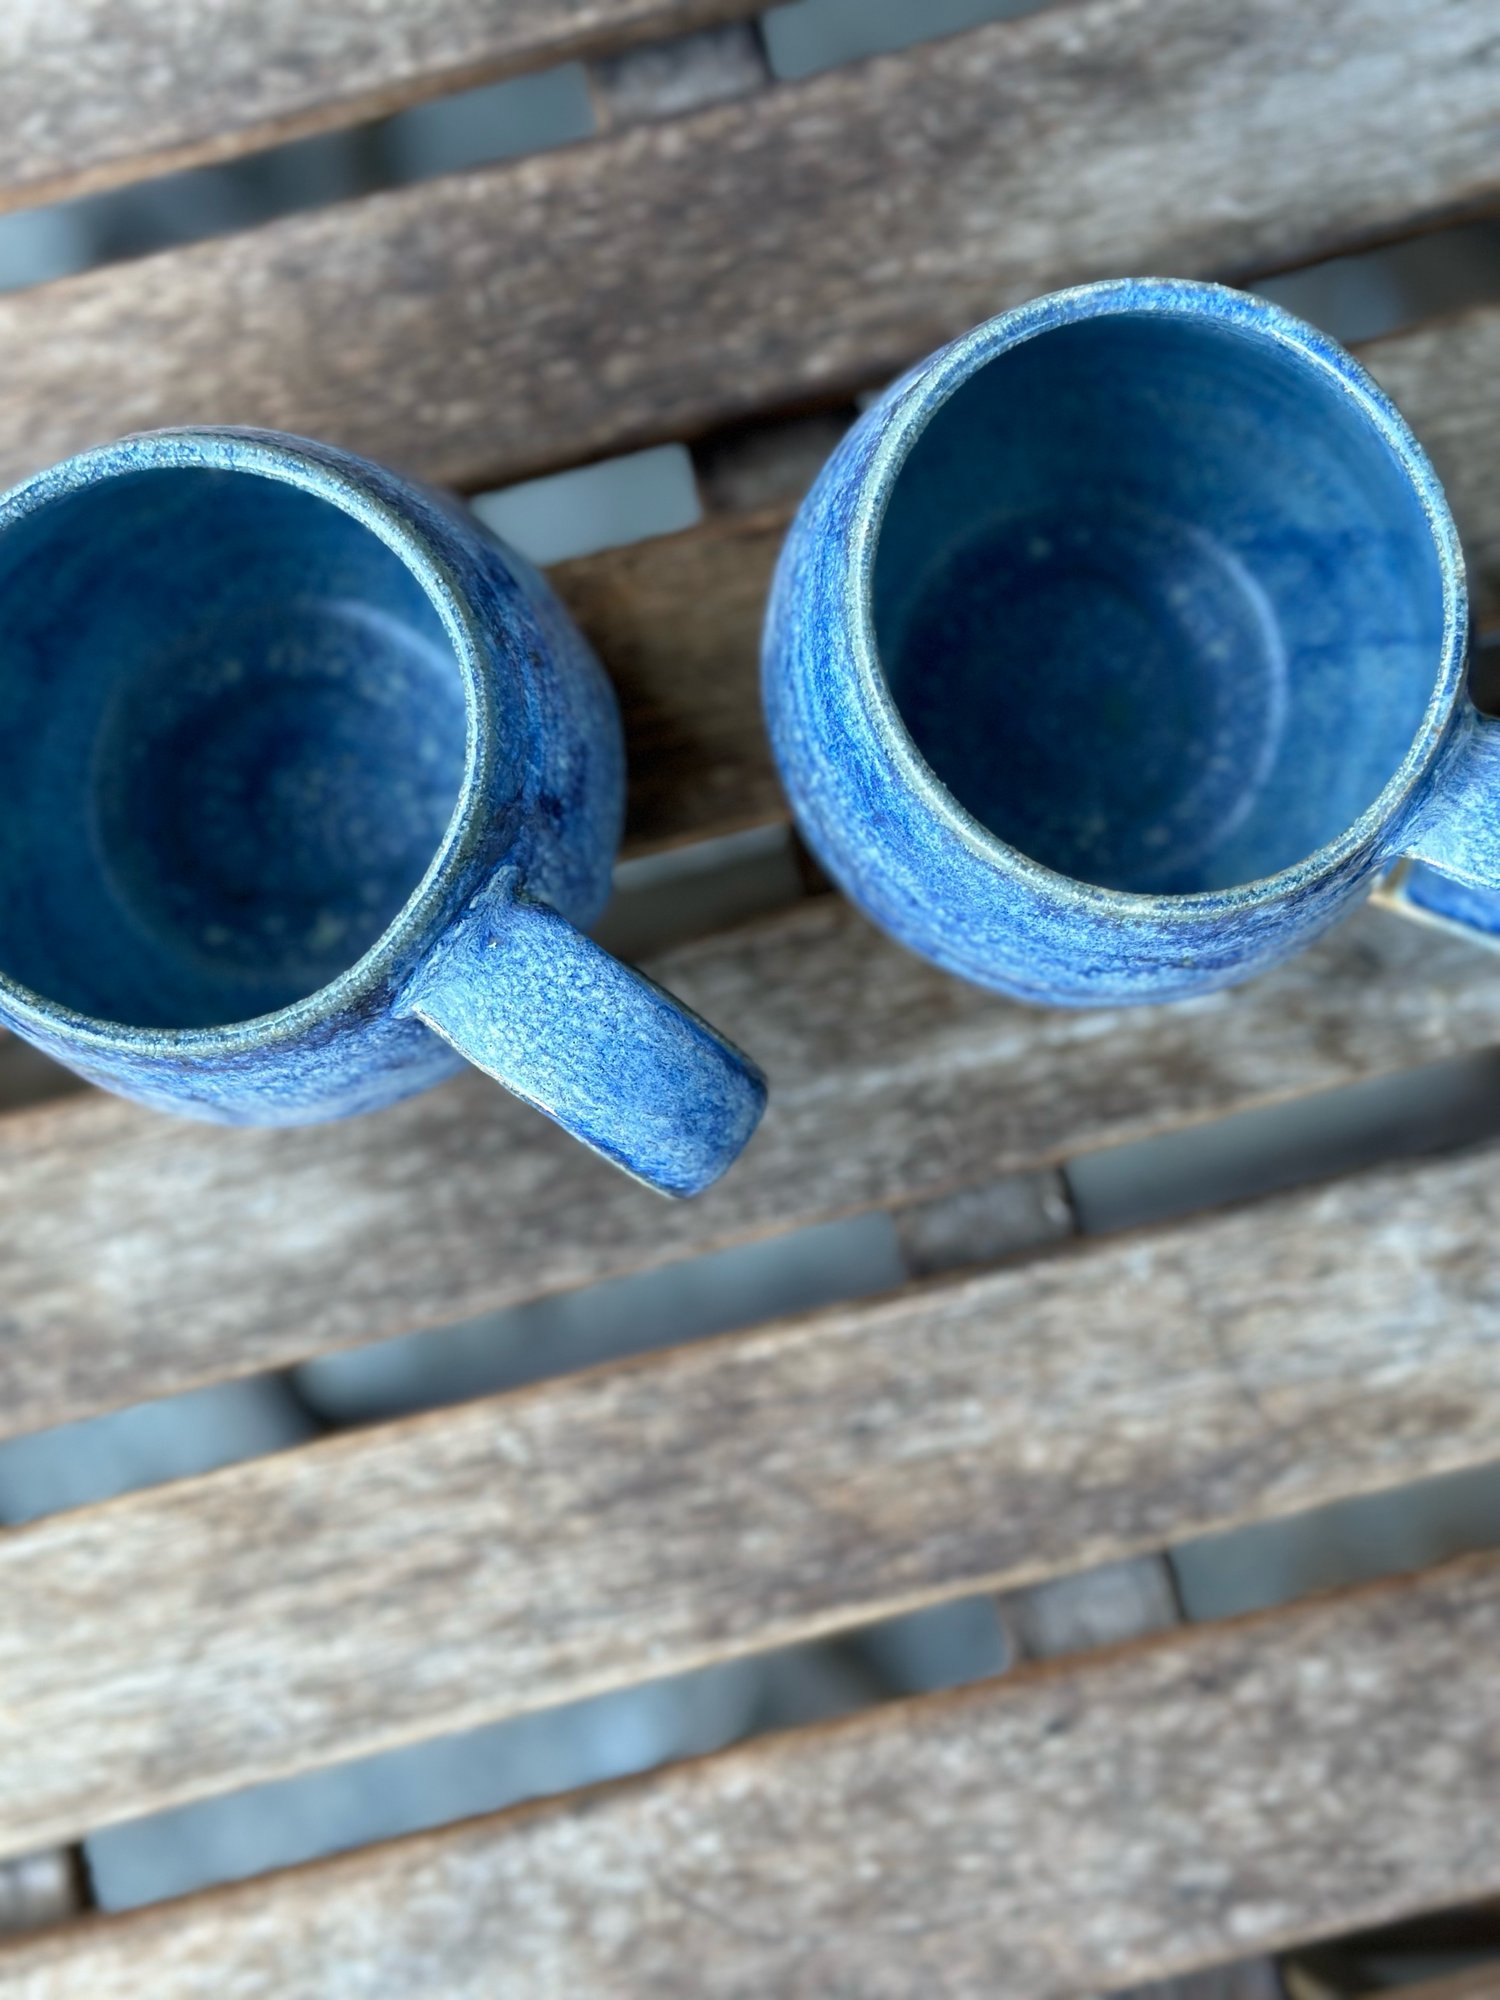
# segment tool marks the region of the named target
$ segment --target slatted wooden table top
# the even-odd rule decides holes
[[[1407,1162],[1123,1236],[1078,1238],[1057,1198],[1059,1167],[1106,1148],[1490,1048],[1500,1021],[1500,957],[1370,907],[1279,973],[1202,1002],[1105,1016],[1035,1012],[957,984],[889,943],[835,897],[817,893],[675,948],[651,969],[759,1056],[774,1090],[762,1135],[720,1188],[681,1207],[645,1194],[476,1075],[371,1119],[295,1132],[203,1129],[48,1082],[0,1118],[0,1436],[9,1437],[846,1217],[889,1215],[912,1274],[904,1289],[347,1434],[0,1533],[0,1857],[64,1843],[139,1814],[983,1591],[1001,1591],[1500,1457],[1500,1181],[1492,1152]],[[576,57],[595,63],[604,129],[583,143],[378,194],[0,297],[0,476],[16,477],[99,438],[162,422],[248,421],[322,436],[469,492],[656,441],[692,446],[705,518],[691,530],[560,564],[554,578],[617,681],[631,745],[631,855],[779,824],[785,813],[759,720],[755,653],[769,566],[806,479],[859,393],[975,319],[1057,283],[1150,268],[1239,280],[1421,231],[1500,203],[1500,25],[1493,0],[1069,0],[872,60],[654,117],[649,92],[606,93],[623,54],[750,17],[743,0],[382,0],[221,10],[209,0],[23,0],[0,17],[0,208],[117,186]],[[1500,1559],[1483,1556],[1397,1582],[1079,1656],[120,1918],[91,1915],[0,1944],[0,2000],[341,2000],[358,1995],[1046,1996],[1098,1991],[1500,1891]],[[1465,538],[1481,624],[1500,620],[1500,306],[1388,335],[1365,353],[1437,460]]]

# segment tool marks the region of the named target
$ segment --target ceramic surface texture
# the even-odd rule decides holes
[[[1384,887],[1381,901],[1401,914],[1451,930],[1460,929],[1493,946],[1500,946],[1500,894],[1444,873],[1425,863],[1419,862],[1396,872]]]
[[[1144,278],[1089,286],[1043,298],[982,326],[920,364],[876,402],[838,448],[802,508],[782,552],[765,633],[764,687],[773,744],[800,827],[830,873],[886,930],[956,974],[1040,1003],[1101,1004],[1190,996],[1248,976],[1308,943],[1404,853],[1471,883],[1500,883],[1499,727],[1479,717],[1464,692],[1466,601],[1461,552],[1441,488],[1400,414],[1339,346],[1263,300],[1215,286]]]
[[[328,446],[261,432],[195,429],[133,437],[61,464],[0,498],[0,1021],[91,1080],[165,1110],[236,1123],[294,1123],[377,1109],[473,1061],[621,1166],[669,1193],[692,1193],[722,1172],[750,1136],[765,1099],[760,1073],[700,1020],[582,935],[606,904],[624,807],[623,747],[617,710],[604,674],[540,576],[455,504]]]

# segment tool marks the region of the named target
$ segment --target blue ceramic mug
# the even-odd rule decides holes
[[[1500,725],[1480,717],[1465,693],[1466,599],[1460,550],[1441,487],[1403,420],[1356,362],[1333,342],[1262,300],[1217,287],[1161,279],[1098,283],[1038,300],[976,329],[913,370],[874,405],[839,447],[800,511],[781,557],[765,636],[764,685],[774,749],[802,831],[832,876],[886,930],[956,974],[1038,1003],[1119,1003],[1192,995],[1247,977],[1307,944],[1402,855],[1470,884],[1500,887]]]
[[[299,1123],[380,1108],[472,1062],[653,1188],[690,1195],[722,1173],[747,1141],[764,1106],[764,1083],[753,1065],[691,1012],[582,934],[606,903],[624,806],[619,717],[604,674],[540,577],[455,505],[334,448],[270,433],[198,428],[134,437],[69,460],[0,498],[0,1021],[88,1079],[158,1108],[231,1123]]]

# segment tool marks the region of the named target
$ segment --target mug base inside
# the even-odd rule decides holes
[[[929,413],[894,478],[879,529],[870,591],[878,665],[912,744],[950,795],[1003,844],[1068,877],[1118,891],[1172,895],[1234,888],[1276,875],[1341,837],[1379,797],[1422,730],[1444,661],[1445,581],[1433,526],[1410,468],[1356,385],[1245,310],[1213,304],[1156,311],[1123,306],[1045,327],[979,361]]]
[[[443,839],[463,762],[465,718],[450,654],[370,603],[305,597],[293,604],[254,604],[232,624],[192,633],[145,663],[107,715],[96,754],[95,811],[105,869],[122,911],[179,965],[198,968],[206,1026],[222,1015],[230,985],[262,1012],[319,989],[365,953],[393,920]],[[171,1025],[196,1025],[179,999]]]
[[[906,625],[892,646],[891,689],[918,749],[966,810],[1007,843],[1055,870],[1102,886],[1167,892],[1189,886],[1248,815],[1278,751],[1287,716],[1287,660],[1272,610],[1246,566],[1196,526],[1124,500],[990,524],[940,559],[911,601]],[[996,671],[997,640],[1025,671]]]
[[[328,986],[374,946],[418,887],[445,837],[464,783],[468,726],[465,678],[441,616],[414,572],[372,529],[319,493],[244,470],[174,466],[109,476],[43,504],[0,539],[0,971],[52,1004],[122,1027],[185,1030],[226,1026],[277,1011]]]

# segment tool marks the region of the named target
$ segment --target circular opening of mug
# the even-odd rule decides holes
[[[900,467],[879,532],[871,583],[875,643],[889,692],[922,759],[967,812],[1007,845],[1059,873],[1110,889],[1168,895],[1223,889],[1281,872],[1344,833],[1382,793],[1421,730],[1443,656],[1445,593],[1440,551],[1411,474],[1360,398],[1315,361],[1267,333],[1214,316],[1124,310],[1050,327],[986,362],[939,407]]]
[[[0,546],[0,970],[53,1004],[113,1023],[176,1030],[221,1026],[274,1011],[318,991],[360,959],[400,913],[441,845],[464,784],[467,724],[464,678],[450,638],[416,576],[372,530],[322,496],[253,472],[189,466],[141,469],[69,490],[16,522]]]

